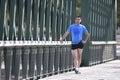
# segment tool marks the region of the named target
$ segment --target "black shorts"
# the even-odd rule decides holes
[[[81,40],[78,44],[72,44],[72,50],[80,48],[81,49],[83,49],[84,45]]]

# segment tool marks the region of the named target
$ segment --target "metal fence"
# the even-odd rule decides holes
[[[116,16],[117,6],[116,8],[117,1],[115,0],[81,0],[81,11],[82,19],[82,23],[86,26],[90,33],[90,37],[88,43],[85,45],[83,53],[83,64],[86,65],[93,65],[97,63],[103,63],[101,62],[112,60],[116,58],[115,53],[116,55],[116,48],[115,44],[116,45],[114,41],[116,41],[116,23],[117,19]],[[93,41],[97,42],[94,45]],[[107,44],[110,43],[112,44]]]
[[[73,18],[75,17],[76,7],[76,1],[74,0],[0,0],[0,31],[1,29],[0,38],[1,42],[0,43],[0,79],[4,79],[9,80],[13,79],[16,80],[22,79],[39,78],[44,77],[50,75],[57,74],[63,72],[68,71],[73,69],[73,63],[71,54],[70,49],[71,45],[67,42],[61,45],[61,44],[57,42],[62,34],[65,32],[67,26],[74,22]],[[70,40],[69,36],[66,40]]]
[[[43,40],[49,41],[50,40],[57,41],[60,37],[66,30],[67,26],[74,22],[75,15],[76,9],[76,5],[75,0],[0,0],[0,22],[1,26],[0,28],[1,32],[0,36],[0,40]],[[68,40],[71,38],[67,39]]]
[[[59,40],[60,36],[65,32],[67,28],[70,24],[74,23],[74,20],[77,13],[76,13],[76,0],[0,0],[0,31],[1,29],[0,38],[0,79],[10,80],[31,79],[37,79],[52,75],[69,71],[73,70],[73,61],[71,53],[71,43],[69,42],[71,39],[69,35],[65,40],[63,44],[60,44],[58,40]],[[115,36],[116,24],[116,11],[115,13],[116,0],[81,0],[80,3],[80,8],[77,8],[77,9],[81,9],[82,24],[84,24],[87,28],[90,34],[90,36],[89,41],[85,44],[83,52],[82,65],[84,66],[88,65],[87,66],[105,62],[111,60],[115,59],[116,55],[115,40],[116,40]]]
[[[50,41],[45,42],[43,41],[9,41],[3,41],[5,42],[0,42],[2,45],[0,47],[1,58],[2,59],[4,55],[4,59],[5,57],[4,61],[5,61],[0,68],[0,79],[5,80],[12,80],[29,79],[37,79],[52,75],[65,72],[72,71],[73,69],[73,61],[71,52],[70,48],[71,50],[70,42],[65,42],[62,44],[59,42],[52,42],[52,45]],[[0,59],[0,63],[1,61]]]

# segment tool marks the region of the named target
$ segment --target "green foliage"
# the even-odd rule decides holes
[[[80,1],[82,0],[76,0],[76,15],[81,15],[81,8]]]

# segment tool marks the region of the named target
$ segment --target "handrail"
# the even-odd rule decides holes
[[[5,47],[16,46],[20,46],[18,47],[23,46],[33,46],[46,45],[71,45],[71,41],[63,41],[62,43],[59,41],[0,41],[0,47]]]
[[[63,43],[60,43],[60,41],[0,41],[0,47],[4,47],[17,46],[32,46],[45,45],[71,45],[71,41],[63,41]],[[93,45],[108,45],[106,44],[111,45],[120,45],[120,41],[90,41],[92,42],[89,44]]]
[[[91,41],[91,44],[94,45],[116,45],[117,43],[117,41]]]

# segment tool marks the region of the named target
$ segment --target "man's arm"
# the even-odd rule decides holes
[[[83,41],[81,42],[85,44],[87,41],[89,37],[89,33],[87,32],[85,35],[85,40],[81,40]]]
[[[60,38],[60,42],[61,42],[68,36],[69,32],[65,32],[63,36],[61,37]]]

